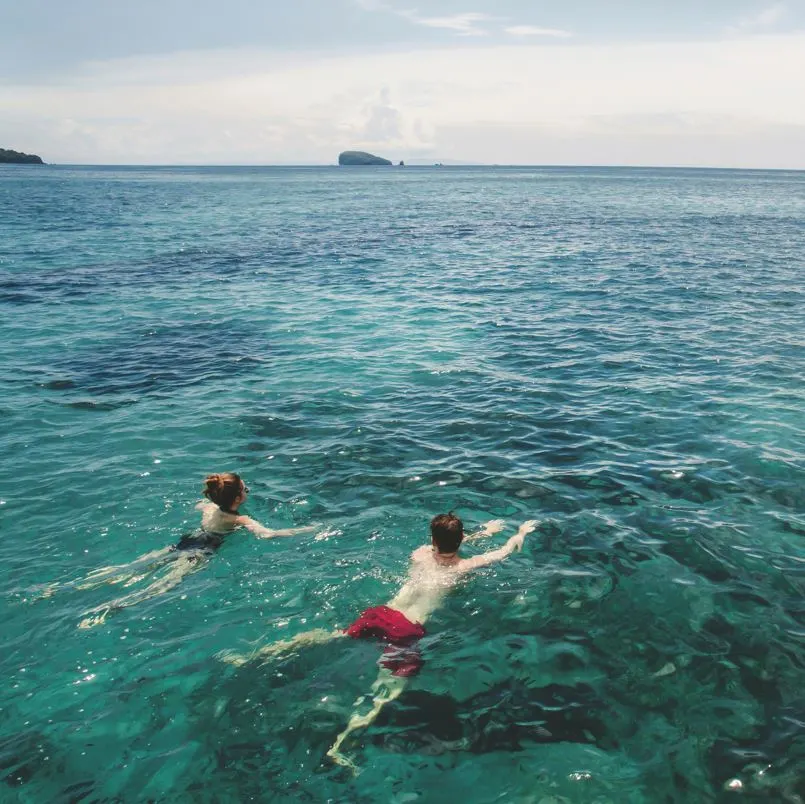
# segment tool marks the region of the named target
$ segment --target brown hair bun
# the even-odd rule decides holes
[[[205,481],[205,485],[202,494],[223,509],[227,510],[231,508],[235,501],[242,494],[242,482],[240,477],[235,473],[217,473],[208,475]]]

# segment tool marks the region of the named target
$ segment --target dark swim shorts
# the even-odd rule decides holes
[[[172,549],[175,551],[202,551],[208,554],[212,554],[220,547],[224,540],[224,534],[210,532],[200,529],[190,533],[184,534],[179,541]]]

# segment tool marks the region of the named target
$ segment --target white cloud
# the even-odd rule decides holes
[[[481,12],[465,12],[442,16],[426,16],[421,14],[418,9],[397,9],[383,0],[352,0],[356,5],[369,12],[382,11],[393,14],[419,26],[448,30],[462,36],[482,36],[488,33],[487,29],[479,25],[479,23],[488,23],[500,18]],[[559,29],[539,27],[530,25],[511,25],[503,29],[505,33],[517,37],[527,37],[538,36],[558,38],[567,38],[573,35],[569,32]]]
[[[504,28],[505,33],[517,37],[528,37],[535,36],[540,37],[567,38],[571,37],[572,33],[565,30],[548,28],[544,28],[528,25],[516,25]]]
[[[786,9],[783,3],[778,3],[762,11],[757,15],[753,22],[757,25],[762,26],[770,26],[775,24],[785,16]]]
[[[482,162],[551,163],[700,164],[805,168],[805,106],[791,100],[805,95],[805,33],[686,43],[574,45],[568,43],[485,45],[328,57],[310,55],[287,62],[273,53],[248,52],[188,53],[170,57],[130,59],[93,64],[79,76],[64,76],[60,86],[0,86],[0,141],[55,162],[124,163],[332,163],[340,150],[353,147],[373,150],[395,160],[428,155]]]
[[[400,111],[391,104],[389,89],[384,87],[381,91],[378,98],[371,101],[365,105],[366,119],[362,133],[362,140],[386,143],[399,139],[403,135]]]
[[[352,0],[361,8],[369,12],[384,11],[396,15],[416,25],[427,27],[452,31],[461,36],[480,36],[488,33],[482,28],[478,27],[477,23],[489,21],[495,18],[487,14],[478,12],[465,12],[444,16],[423,16],[418,9],[398,9],[382,0]]]
[[[475,12],[468,12],[440,17],[422,17],[415,11],[400,11],[396,13],[415,24],[427,27],[451,30],[460,35],[467,36],[477,36],[486,34],[485,29],[477,27],[477,23],[492,20],[491,16],[483,13]]]
[[[786,6],[782,3],[778,2],[765,8],[754,14],[747,15],[739,19],[736,24],[728,28],[728,33],[735,35],[758,30],[768,29],[776,25],[786,14]]]

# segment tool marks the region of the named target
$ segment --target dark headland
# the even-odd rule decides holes
[[[11,150],[0,148],[0,164],[44,164],[43,160],[38,155],[28,154]]]
[[[391,161],[366,152],[356,151],[344,151],[339,155],[338,162],[339,165],[354,166],[380,165],[392,165]]]

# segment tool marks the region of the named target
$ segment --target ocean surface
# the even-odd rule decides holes
[[[0,671],[0,802],[36,803],[253,802],[619,804],[805,800],[805,173],[595,168],[88,168],[0,167]],[[525,518],[540,520],[521,553],[461,584],[428,623],[422,673],[344,748],[360,773],[328,762],[326,752],[378,675],[379,646],[345,639],[238,667],[216,658],[222,650],[246,651],[315,628],[344,628],[366,607],[388,601],[403,580],[410,551],[427,541],[430,516],[449,509],[470,529],[492,518],[506,519],[507,531],[466,547],[467,556],[502,543]],[[252,489],[246,511],[271,528],[317,523],[316,533],[265,541],[240,532],[168,592],[115,612],[95,628],[78,628],[88,611],[158,580],[170,565],[132,581],[79,589],[86,574],[172,545],[200,522],[194,507],[207,472],[239,471]]]

